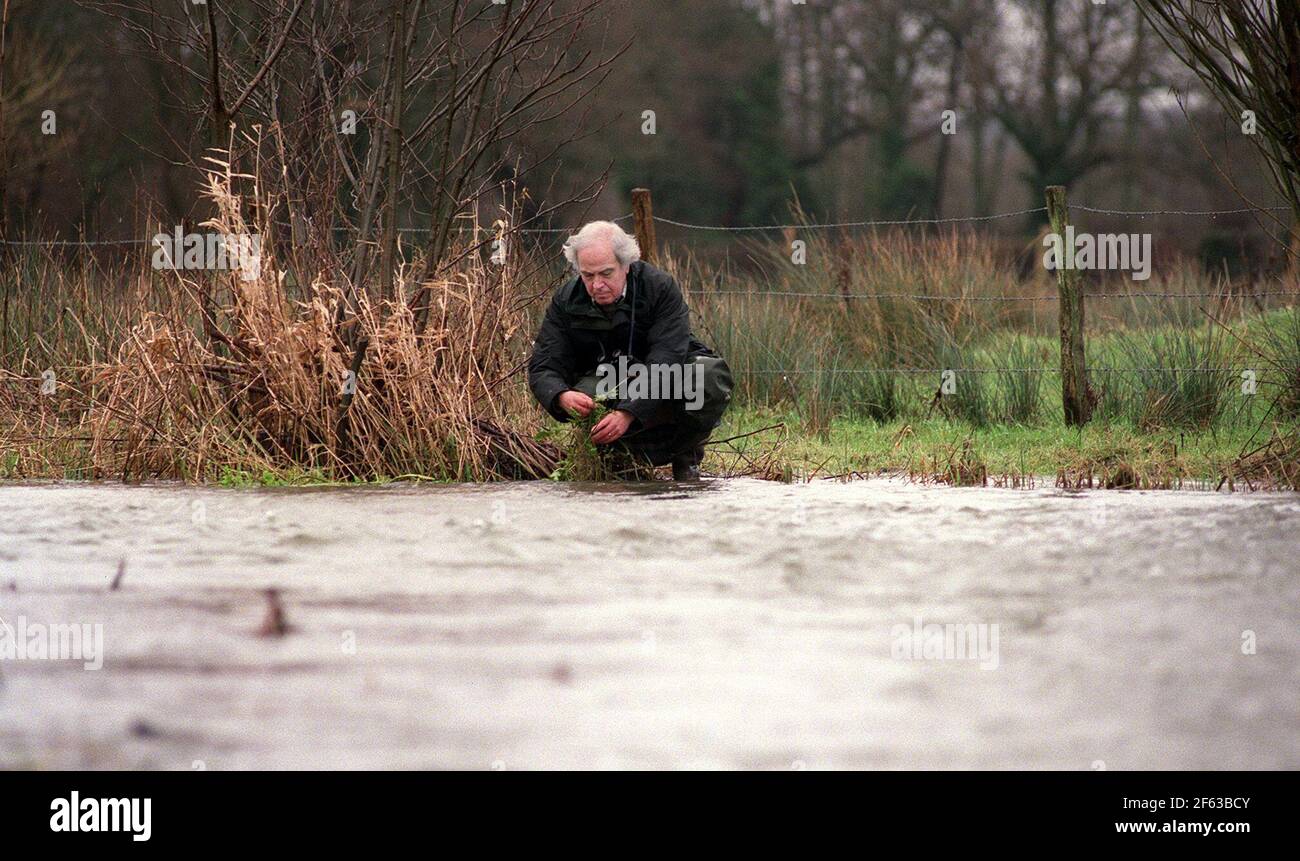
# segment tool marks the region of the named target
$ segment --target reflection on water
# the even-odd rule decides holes
[[[1300,496],[926,488],[884,481],[787,485],[741,480],[687,485],[522,484],[244,490],[73,485],[0,486],[0,619],[49,624],[102,624],[105,654],[101,671],[70,660],[0,659],[0,767],[501,767],[890,767],[1300,768],[1300,577],[1296,568]],[[927,630],[995,633],[996,662],[927,651]],[[282,639],[259,637],[268,587],[279,588],[292,631]],[[108,589],[121,559],[127,563],[119,590]]]

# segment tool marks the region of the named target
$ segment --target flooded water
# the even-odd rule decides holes
[[[540,483],[475,486],[242,490],[74,485],[0,486],[0,612],[13,640],[51,624],[102,626],[102,668],[86,669],[85,653],[0,659],[0,766],[47,768],[955,768],[1298,768],[1300,756],[1300,495],[928,488],[887,481],[788,485],[736,479],[699,485],[589,486]],[[269,587],[279,588],[290,632],[282,638],[259,637]],[[120,589],[109,587],[124,559]]]

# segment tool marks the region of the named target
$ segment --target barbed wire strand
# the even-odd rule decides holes
[[[19,246],[48,246],[63,247],[136,244],[153,244],[157,236],[148,238],[132,238],[101,240],[63,240],[59,239],[39,240],[0,240],[0,245]],[[531,233],[571,233],[577,231],[577,227],[564,227],[562,228],[521,228],[510,232]],[[464,232],[476,231],[487,234],[495,232],[489,227],[458,227],[457,231]],[[398,233],[427,233],[429,228],[398,228]],[[354,231],[355,227],[344,225],[334,226],[334,231]],[[611,219],[616,222],[633,218],[631,213]],[[275,222],[275,226],[292,229],[292,225],[286,222]],[[163,233],[170,238],[172,233]]]
[[[1060,367],[1036,367],[1032,368],[876,368],[842,369],[813,368],[807,369],[752,369],[732,370],[737,374],[792,375],[825,373],[838,374],[864,374],[887,373],[914,374],[942,374],[948,372],[982,374],[1011,373],[1061,373]],[[1256,368],[1199,367],[1195,368],[1170,367],[1160,368],[1090,368],[1086,368],[1086,373],[1159,373],[1167,372],[1190,373],[1230,373],[1235,374],[1245,371],[1259,371]]]
[[[1154,210],[1150,211],[1134,210],[1118,210],[1092,207],[1080,204],[1070,204],[1069,209],[1091,213],[1121,216],[1135,216],[1140,217],[1166,215],[1182,216],[1215,217],[1222,215],[1228,215],[1247,214],[1257,212],[1290,211],[1290,207],[1282,206],[1251,208],[1244,208],[1229,210]]]
[[[17,246],[43,246],[66,247],[80,247],[137,244],[151,244],[154,239],[133,238],[131,239],[105,240],[0,240],[0,245]]]
[[[951,296],[926,294],[871,293],[802,292],[794,291],[733,291],[704,289],[691,294],[703,297],[725,295],[826,298],[853,299],[895,299],[936,301],[1059,301],[1059,295],[1027,296]],[[1265,291],[1260,292],[1229,294],[1221,293],[1086,293],[1083,297],[1088,299],[1119,298],[1211,298],[1244,299],[1273,296],[1288,296],[1300,298],[1300,291]]]
[[[743,232],[777,230],[790,230],[840,229],[854,227],[922,225],[933,225],[987,222],[1046,212],[1045,206],[979,216],[968,216],[926,219],[895,219],[840,222],[738,226],[702,225],[679,221],[656,215],[653,221],[687,229],[721,232]],[[1288,211],[1289,207],[1282,206],[1223,210],[1119,210],[1093,207],[1081,204],[1069,204],[1071,210],[1099,214],[1135,217],[1171,215],[1176,216],[1209,217],[1243,214],[1262,211]],[[135,238],[115,240],[0,240],[0,245],[21,246],[79,246],[141,244],[151,243],[152,239]],[[520,228],[514,232],[537,233],[559,233],[572,232],[575,228]],[[491,227],[459,227],[462,232],[474,231],[492,233]],[[409,228],[397,228],[400,233],[426,233],[428,228]],[[634,216],[628,212],[611,220],[624,221]],[[332,229],[338,231],[355,230],[352,226],[340,225]],[[285,228],[291,225],[281,223]]]
[[[872,220],[845,222],[744,226],[726,226],[700,225],[677,221],[660,216],[654,216],[654,221],[689,229],[712,231],[751,231],[799,229],[838,229],[852,227],[917,225],[932,225],[958,223],[984,222],[1046,212],[1045,206],[983,216],[971,216],[931,219]]]
[[[1057,367],[1005,368],[868,368],[846,369],[813,368],[797,369],[732,369],[733,374],[742,375],[748,374],[786,377],[813,374],[876,374],[887,373],[908,375],[983,374],[1021,373],[1026,374],[1061,374],[1061,369]],[[1192,368],[1172,367],[1099,368],[1087,368],[1086,374],[1168,373],[1199,374],[1217,373],[1234,375],[1231,382],[1236,382],[1236,378],[1248,371],[1254,373],[1275,370],[1271,368],[1196,367]],[[7,371],[5,376],[0,378],[0,383],[45,383],[46,377],[25,376]],[[75,369],[77,366],[57,366],[63,369]],[[1267,385],[1269,380],[1260,379],[1258,384]],[[1299,367],[1287,370],[1297,371]]]

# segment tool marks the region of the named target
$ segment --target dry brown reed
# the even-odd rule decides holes
[[[10,474],[41,474],[45,468],[75,464],[86,478],[213,480],[233,471],[258,475],[310,472],[337,478],[374,478],[416,475],[448,480],[549,476],[558,453],[531,437],[539,418],[518,381],[532,325],[523,297],[537,291],[521,281],[523,261],[500,265],[479,254],[466,254],[454,269],[428,285],[428,323],[421,327],[407,300],[416,285],[399,276],[396,300],[379,303],[365,289],[353,291],[341,267],[322,267],[318,276],[291,295],[271,245],[263,242],[257,272],[167,270],[167,298],[139,308],[111,345],[87,346],[84,355],[107,354],[57,373],[57,397],[40,397],[26,373],[8,373],[10,386],[0,386],[0,414],[17,460],[40,453],[41,459],[10,465]],[[262,214],[275,208],[257,199],[256,179],[217,163],[207,174],[207,192],[216,215],[200,227],[218,234],[272,236],[271,225],[254,222],[236,188],[247,185]],[[74,449],[59,453],[51,438]],[[416,260],[401,273],[420,270]]]

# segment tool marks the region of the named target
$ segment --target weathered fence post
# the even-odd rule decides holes
[[[641,250],[641,259],[653,265],[656,261],[655,230],[652,209],[651,193],[649,189],[641,188],[636,188],[631,191],[635,237]]]
[[[1046,190],[1046,203],[1052,230],[1059,238],[1056,270],[1059,295],[1059,319],[1061,346],[1060,351],[1064,416],[1067,425],[1080,426],[1089,420],[1092,407],[1087,378],[1083,329],[1084,315],[1084,299],[1081,280],[1078,270],[1072,265],[1073,249],[1067,246],[1067,231],[1069,216],[1065,186],[1048,186]]]

